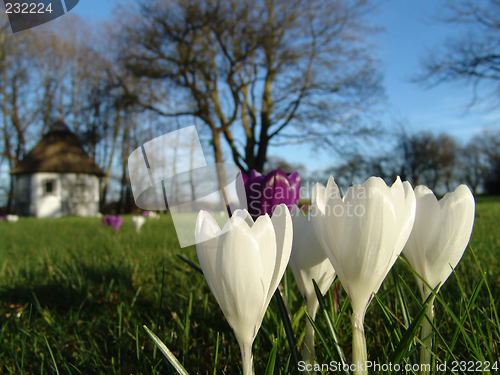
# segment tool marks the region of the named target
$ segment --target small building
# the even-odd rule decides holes
[[[104,174],[101,169],[84,150],[76,135],[70,131],[63,121],[59,119],[42,138],[42,139],[23,159],[10,173],[15,176],[14,182],[15,186],[14,209],[17,214],[27,216],[35,216],[39,218],[58,217],[69,215],[86,216],[96,216],[99,211],[99,180]]]

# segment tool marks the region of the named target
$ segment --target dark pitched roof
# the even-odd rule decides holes
[[[11,170],[10,174],[28,174],[40,172],[67,173],[76,173],[91,174],[99,176],[105,175],[102,170],[89,156],[85,151],[78,139],[61,120],[58,120],[42,138],[42,139],[23,159],[16,167]]]

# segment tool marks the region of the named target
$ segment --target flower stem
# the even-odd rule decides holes
[[[304,341],[304,345],[302,353],[303,359],[306,365],[311,364],[309,365],[314,365],[315,361],[314,362],[315,357],[314,334],[314,330],[310,322],[308,320],[306,323],[306,333]],[[312,371],[306,373],[310,374],[314,374],[316,372]]]
[[[243,371],[243,375],[254,375],[253,368],[252,344],[251,342],[245,342],[238,340],[239,344],[240,342],[240,347],[242,358]]]
[[[367,374],[366,366],[367,358],[366,342],[365,338],[364,329],[364,314],[359,314],[353,310],[352,317],[352,333],[353,337],[352,346],[352,362],[356,367],[352,374],[364,375]]]
[[[432,327],[431,322],[433,322],[434,314],[434,296],[429,303],[427,307],[426,316],[424,319],[421,331],[421,339],[423,343],[421,347],[420,359],[421,369],[419,373],[421,375],[429,374],[424,369],[424,365],[431,364],[431,373],[432,371],[431,355],[432,343]]]
[[[314,368],[315,360],[315,338],[314,340],[315,333],[314,329],[308,318],[306,320],[306,333],[302,352],[303,360],[306,364],[306,365],[310,364]],[[307,312],[312,319],[315,320],[315,318],[319,304],[318,300],[315,294],[311,294],[306,297],[307,305]],[[309,371],[305,372],[310,375],[316,374],[316,371],[313,370]]]

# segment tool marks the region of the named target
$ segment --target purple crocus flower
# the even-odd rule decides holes
[[[102,221],[105,226],[106,226],[110,225],[116,233],[119,230],[124,221],[124,220],[122,217],[118,216],[108,216],[104,218],[103,217]]]
[[[260,216],[267,213],[270,217],[277,205],[285,203],[290,211],[294,204],[298,203],[301,179],[297,172],[287,174],[278,169],[271,172],[265,175],[253,170],[247,175],[242,172],[242,176],[248,205],[248,210],[255,221],[259,215]]]
[[[143,211],[142,214],[144,217],[149,217],[150,212],[148,211]]]

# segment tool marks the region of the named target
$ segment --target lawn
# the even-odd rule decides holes
[[[195,247],[180,249],[170,216],[162,214],[159,220],[148,219],[140,234],[136,233],[129,215],[118,233],[104,227],[98,218],[21,219],[16,223],[0,222],[0,373],[25,374],[171,374],[176,372],[155,346],[143,328],[147,325],[169,347],[190,374],[240,374],[240,351],[235,339],[202,275],[178,258],[179,254],[197,264]],[[458,267],[440,292],[441,302],[436,301],[436,344],[434,349],[439,360],[451,368],[452,361],[499,361],[500,329],[493,296],[500,296],[500,199],[482,198],[477,205],[476,220],[471,243]],[[380,363],[387,362],[401,341],[406,329],[421,308],[413,274],[403,260],[399,260],[379,291],[377,299],[371,303],[365,321],[369,358]],[[273,299],[254,345],[255,374],[264,373],[275,341],[278,348],[274,374],[297,373],[276,304]],[[332,288],[325,298],[326,310],[317,315],[318,328],[325,341],[317,340],[317,354],[320,362],[326,363],[337,358],[326,320],[327,315],[332,319],[346,357],[350,359],[350,306],[345,294],[340,287],[337,312],[334,307]],[[283,282],[286,302],[290,309],[292,326],[299,347],[303,341],[306,316],[291,272],[287,272]],[[404,361],[418,363],[418,339],[403,353]]]

